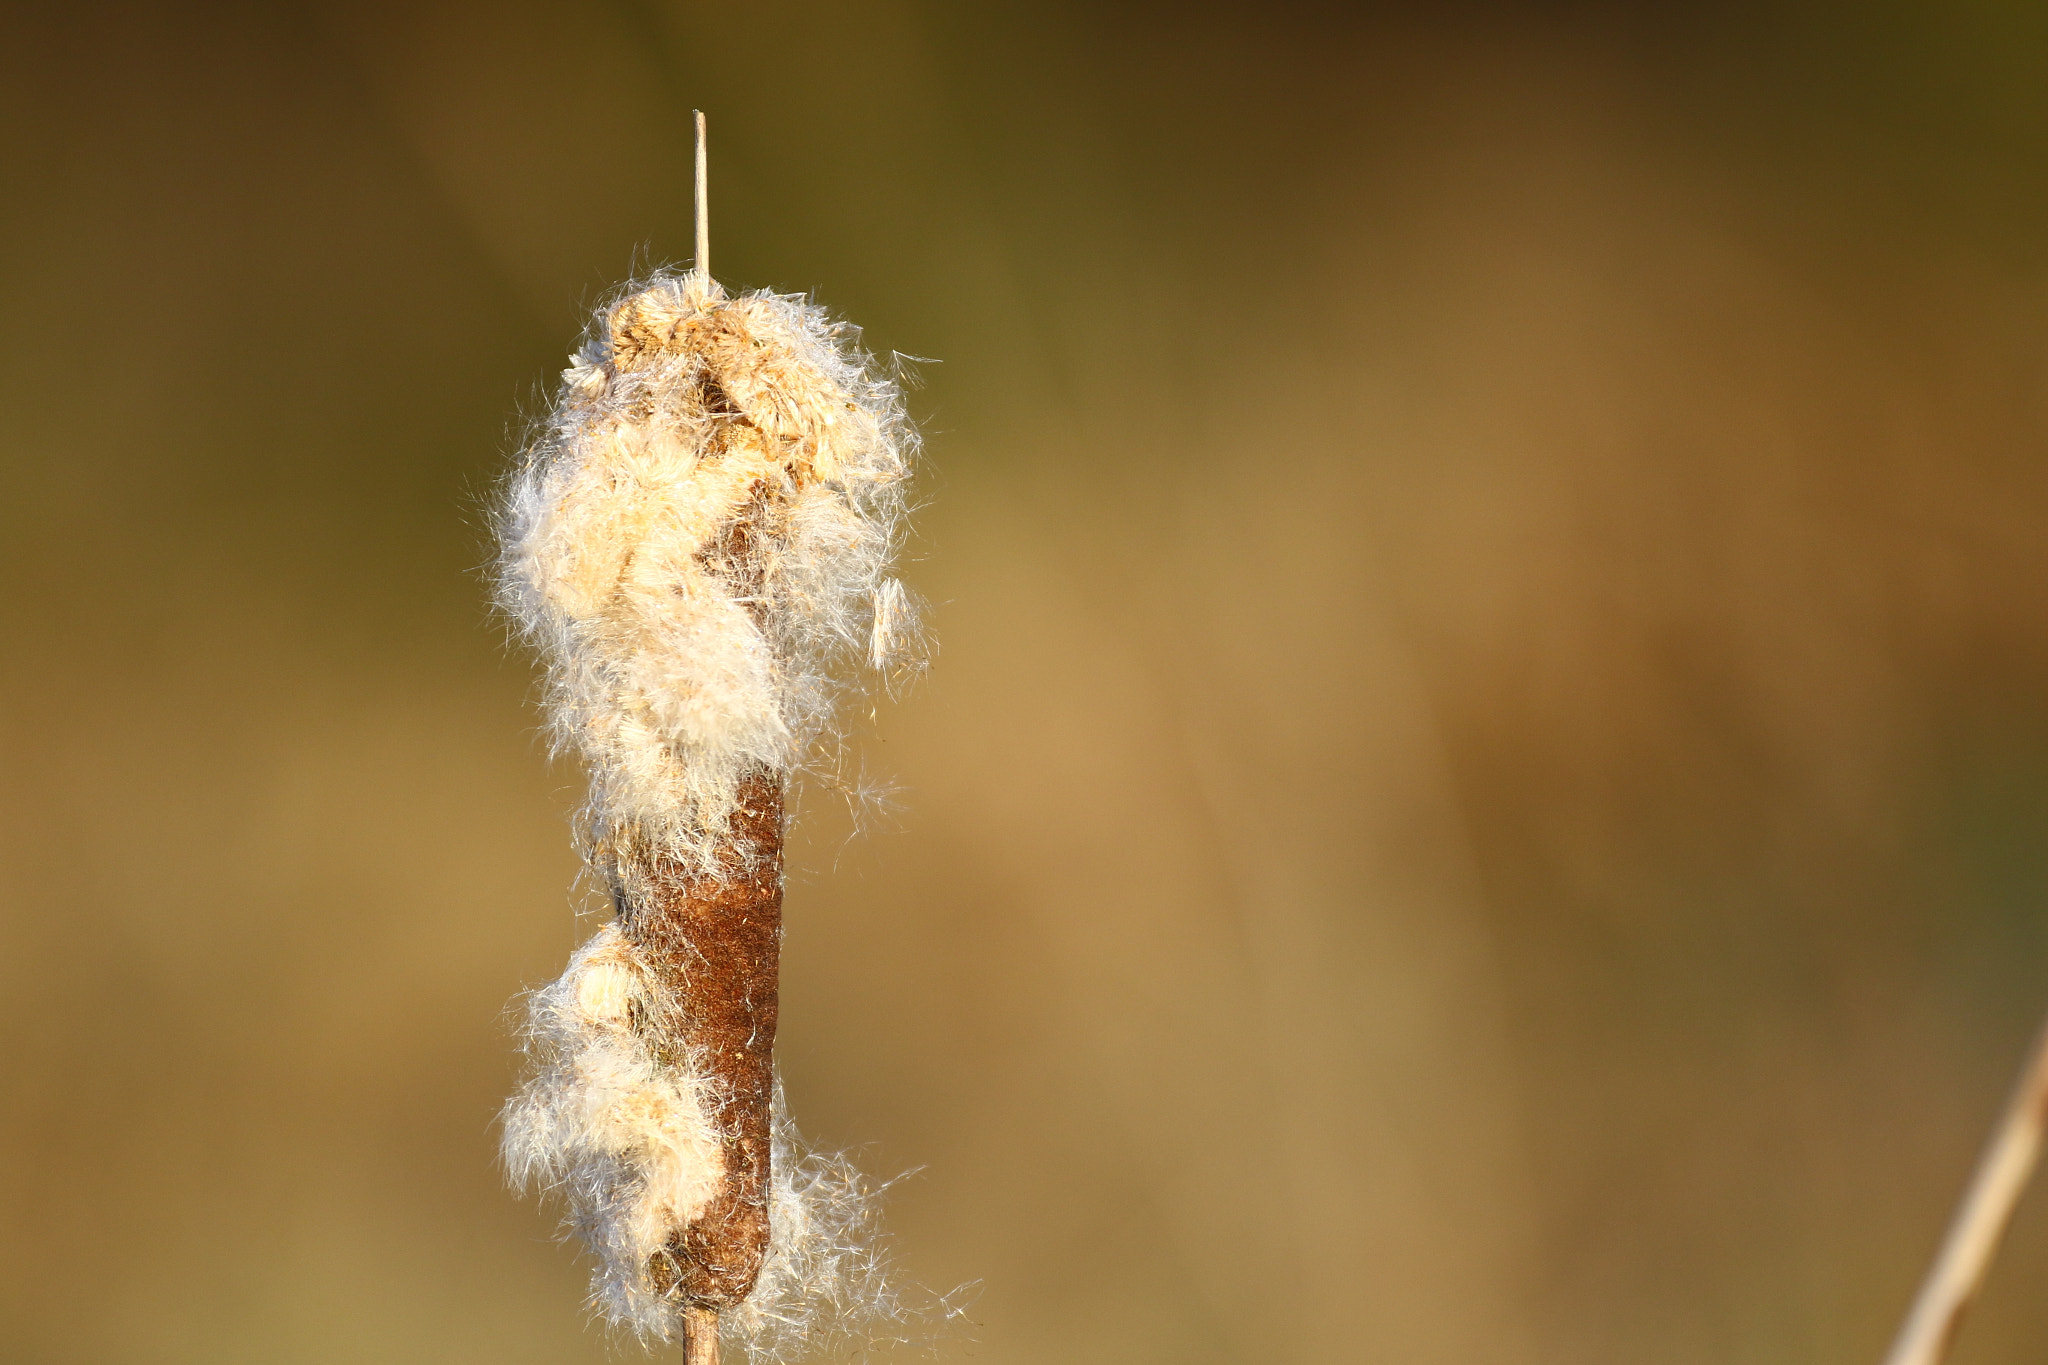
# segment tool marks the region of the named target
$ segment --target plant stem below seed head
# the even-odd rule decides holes
[[[719,1359],[718,1313],[710,1308],[689,1307],[682,1314],[684,1365],[718,1365]]]

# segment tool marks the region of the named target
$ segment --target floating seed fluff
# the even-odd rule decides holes
[[[803,299],[760,292],[732,298],[703,274],[664,273],[630,287],[603,309],[562,380],[557,404],[509,485],[501,522],[500,600],[547,665],[547,714],[557,747],[580,754],[591,781],[580,833],[591,872],[610,892],[616,916],[576,953],[564,977],[533,995],[528,1036],[535,1072],[506,1110],[504,1154],[515,1180],[559,1190],[597,1263],[593,1299],[608,1318],[654,1340],[717,1334],[767,1360],[800,1348],[833,1318],[894,1310],[867,1242],[863,1183],[842,1161],[805,1153],[782,1114],[774,1064],[786,785],[830,746],[836,702],[857,669],[891,675],[915,634],[905,593],[890,576],[912,439],[896,390],[854,345],[857,334]]]

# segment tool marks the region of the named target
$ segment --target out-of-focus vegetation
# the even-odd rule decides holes
[[[11,1021],[0,1099],[0,1356],[55,1365],[604,1360],[570,1255],[496,1181],[492,1119],[514,1073],[504,1002],[557,970],[571,943],[570,773],[543,767],[522,661],[483,614],[486,494],[593,298],[636,264],[688,256],[689,109],[712,115],[717,265],[730,283],[810,290],[920,366],[930,447],[919,555],[943,651],[928,689],[877,716],[869,761],[904,785],[897,824],[852,845],[828,795],[813,798],[790,909],[782,1057],[797,1115],[879,1171],[924,1167],[892,1203],[904,1260],[926,1282],[986,1281],[967,1351],[985,1362],[1866,1362],[1883,1348],[2048,989],[2048,12],[1991,4],[1721,5],[1649,20],[1635,7],[426,3],[46,6],[12,15],[0,56],[0,575],[0,993]],[[2035,1197],[1964,1334],[1955,1365],[2038,1359],[2048,1347],[2048,1228]]]

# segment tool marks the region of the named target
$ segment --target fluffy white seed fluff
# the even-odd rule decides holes
[[[857,333],[801,298],[760,293],[731,298],[699,276],[664,273],[629,287],[605,307],[563,376],[556,405],[509,485],[501,516],[500,602],[545,662],[548,723],[557,748],[578,753],[592,775],[582,837],[601,874],[614,877],[623,854],[654,855],[713,872],[742,777],[763,769],[787,777],[816,769],[831,746],[835,705],[851,671],[864,666],[890,679],[916,664],[915,604],[887,572],[895,550],[913,438],[896,389],[855,346]],[[650,1282],[648,1262],[714,1192],[723,1174],[710,1083],[690,1059],[656,1058],[647,1040],[675,1007],[614,925],[579,950],[563,977],[532,995],[527,1035],[536,1070],[505,1112],[504,1153],[512,1177],[565,1195],[570,1224],[596,1255],[592,1301],[611,1322],[663,1341],[678,1332],[677,1305]],[[774,1122],[768,1258],[750,1298],[721,1315],[722,1335],[760,1361],[793,1358],[857,1318],[901,1320],[873,1244],[868,1187],[845,1160],[807,1151],[779,1107]]]
[[[645,1270],[674,1227],[694,1216],[715,1191],[723,1169],[706,1083],[688,1069],[663,1065],[642,1041],[641,1021],[673,1009],[614,925],[606,925],[577,952],[565,974],[531,996],[526,1040],[538,1066],[507,1108],[503,1153],[515,1184],[559,1192],[570,1208],[570,1226],[595,1253],[592,1302],[607,1320],[653,1342],[673,1339],[678,1329],[674,1305],[655,1290]],[[757,1362],[792,1361],[850,1335],[870,1345],[891,1332],[901,1342],[925,1314],[905,1302],[889,1275],[876,1224],[876,1188],[842,1155],[812,1150],[790,1122],[778,1087],[774,1112],[769,1253],[752,1295],[722,1316],[721,1335]]]
[[[531,998],[527,1039],[538,1068],[507,1109],[503,1146],[509,1173],[521,1188],[536,1184],[565,1194],[572,1226],[597,1256],[592,1296],[611,1320],[665,1330],[670,1311],[648,1281],[648,1259],[661,1252],[673,1228],[695,1216],[716,1191],[724,1169],[705,1081],[689,1069],[667,1066],[654,1056],[641,1035],[647,1020],[673,1011],[614,924],[606,925],[578,951],[564,975]]]
[[[913,437],[895,387],[854,346],[857,332],[800,298],[759,293],[731,299],[693,275],[663,275],[633,287],[608,307],[562,377],[559,402],[510,486],[502,520],[501,603],[548,664],[548,714],[556,745],[580,753],[593,776],[585,832],[594,847],[616,839],[650,842],[658,853],[711,869],[740,777],[754,768],[789,774],[811,765],[851,668],[864,664],[885,676],[915,664],[915,611],[888,569],[895,551]],[[743,525],[760,568],[759,581],[736,582],[721,554],[736,522]]]

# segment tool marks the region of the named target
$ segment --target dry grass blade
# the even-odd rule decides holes
[[[2036,1164],[2048,1123],[2048,1023],[2044,1023],[2013,1093],[1907,1317],[1885,1360],[1885,1365],[1934,1365],[1942,1358],[1980,1284]]]

